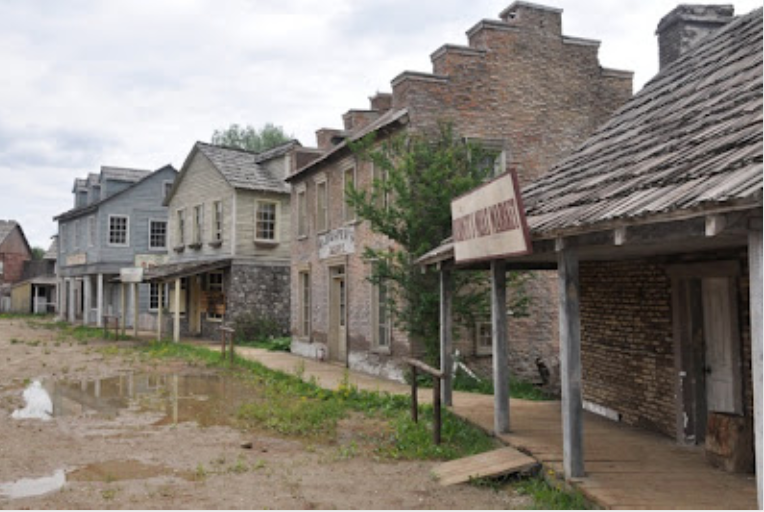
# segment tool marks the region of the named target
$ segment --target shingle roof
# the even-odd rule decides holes
[[[733,21],[704,39],[673,63],[665,68],[578,149],[544,176],[527,186],[523,192],[529,226],[534,235],[552,235],[614,221],[632,220],[682,210],[702,210],[708,207],[728,207],[734,205],[760,205],[762,199],[762,10],[758,9]]]
[[[7,221],[5,220],[0,220],[0,243],[2,243],[5,239],[13,230],[18,224],[16,221],[12,220]]]
[[[101,166],[101,182],[105,179],[109,179],[121,181],[136,182],[150,175],[154,171],[147,170],[126,168],[107,166]]]
[[[265,151],[256,154],[255,161],[258,163],[270,160],[288,154],[294,147],[302,147],[298,140],[293,139]]]
[[[263,166],[257,164],[258,154],[244,150],[217,146],[197,141],[196,148],[205,155],[220,172],[230,185],[236,188],[281,193],[289,193],[290,189],[288,185]]]

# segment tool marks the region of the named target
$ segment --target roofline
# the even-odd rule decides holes
[[[7,223],[13,223],[14,227],[18,228],[24,242],[30,255],[32,254],[32,248],[29,243],[27,238],[21,225],[19,221],[13,220],[8,220]],[[7,236],[0,240],[0,244],[4,242],[12,232],[13,228],[12,227]]]
[[[83,214],[88,213],[99,208],[103,204],[131,190],[158,173],[167,169],[170,169],[177,174],[178,172],[171,164],[167,164],[152,172],[126,188],[116,193],[98,201],[90,205],[70,210],[58,215],[53,218],[54,221],[65,220],[78,217]]]

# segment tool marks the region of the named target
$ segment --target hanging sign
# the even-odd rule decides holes
[[[452,201],[451,206],[455,262],[460,263],[474,261],[500,259],[530,253],[532,249],[516,175],[512,172],[508,172]]]

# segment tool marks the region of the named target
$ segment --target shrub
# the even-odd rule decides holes
[[[244,313],[236,317],[233,321],[233,327],[236,331],[234,340],[238,343],[249,341],[253,341],[260,342],[269,340],[283,335],[282,330],[277,322],[271,318],[261,316],[256,313]]]

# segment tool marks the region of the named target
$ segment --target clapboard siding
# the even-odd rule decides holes
[[[173,262],[191,261],[232,255],[232,231],[233,189],[205,155],[197,151],[187,166],[181,181],[169,204],[169,234],[170,244],[169,251]],[[187,246],[192,234],[193,208],[200,204],[204,205],[202,238],[203,244],[200,249],[192,249]],[[217,248],[209,245],[213,236],[212,222],[214,202],[223,200],[223,244]],[[181,252],[175,252],[173,248],[180,245],[177,226],[179,209],[184,209],[186,229],[186,248]]]
[[[236,202],[237,218],[236,224],[237,228],[237,243],[235,256],[240,257],[255,257],[259,259],[289,261],[290,257],[291,223],[289,195],[242,190],[238,190]],[[274,245],[255,243],[255,205],[258,200],[273,201],[279,205],[277,226],[278,232],[278,243]]]

